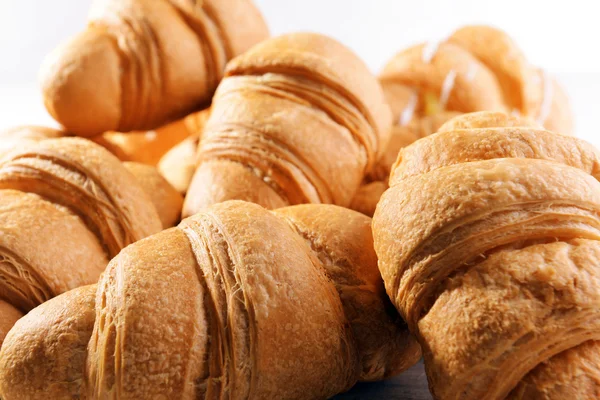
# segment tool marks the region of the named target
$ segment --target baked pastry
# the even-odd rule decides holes
[[[465,113],[480,111],[503,111],[530,118],[547,129],[564,134],[571,134],[573,129],[569,103],[562,89],[548,74],[529,64],[515,42],[504,32],[488,26],[466,26],[456,31],[445,40],[419,45],[400,52],[385,67],[380,78],[397,125],[406,126],[412,119],[445,111],[455,111]]]
[[[95,283],[111,258],[127,245],[161,230],[161,222],[153,204],[136,180],[117,159],[100,146],[84,139],[62,138],[44,140],[12,151],[0,161],[0,305],[3,314],[8,312],[0,323],[0,338],[6,334],[6,330],[18,316],[59,294],[79,286]]]
[[[481,113],[459,117],[438,133],[418,141],[403,150],[390,178],[390,188],[382,197],[373,220],[373,234],[381,272],[389,295],[422,346],[431,391],[437,399],[590,399],[600,396],[599,346],[600,332],[600,225],[600,153],[586,142],[519,123],[515,117],[494,113]]]
[[[203,128],[209,115],[209,108],[201,111],[193,113],[181,119],[154,130],[121,133],[123,132],[107,132],[99,136],[92,138],[93,141],[105,147],[123,161],[131,161],[156,166],[164,155],[171,149],[186,139],[191,136],[196,137]]]
[[[175,227],[126,248],[109,265],[97,287],[78,288],[40,306],[18,322],[5,341],[0,354],[0,394],[3,399],[142,398],[193,399],[197,398],[264,399],[324,399],[349,388],[358,380],[377,380],[398,373],[418,361],[420,350],[386,297],[372,246],[370,219],[354,211],[330,205],[303,205],[270,212],[257,205],[240,201],[231,201],[212,206]]]
[[[156,208],[165,229],[175,226],[180,220],[183,198],[177,191],[159,172],[155,167],[134,162],[124,162],[125,167],[134,175],[144,191],[149,195]],[[17,149],[29,146],[42,140],[64,137],[68,135],[63,131],[43,127],[21,126],[0,132],[0,158]],[[196,113],[187,117],[184,126],[183,119],[180,124],[191,131],[196,128],[201,129],[201,124],[205,117],[200,113]],[[120,151],[117,147],[105,146],[110,151],[118,156]],[[143,159],[148,157],[141,154],[137,157],[122,157],[125,158],[138,158]],[[139,146],[136,150],[143,151],[150,146]],[[132,150],[136,147],[132,146]]]
[[[4,130],[0,130],[0,158],[1,158],[17,146],[21,145],[34,143],[42,140],[66,136],[65,132],[55,129],[45,127],[33,126],[20,126]]]
[[[347,48],[330,38],[317,34],[301,33],[285,35],[265,41],[230,62],[212,103],[211,114],[199,146],[198,165],[184,204],[184,216],[189,216],[210,205],[232,199],[246,200],[271,208],[304,203],[325,203],[348,206],[366,173],[372,169],[387,144],[391,121],[390,112],[378,83],[361,60]]]
[[[196,169],[197,161],[197,152],[201,136],[201,132],[198,133],[187,138],[167,152],[160,160],[158,164],[158,169],[168,182],[181,193],[186,195]]]
[[[70,132],[80,136],[92,137],[108,131],[127,131],[153,129],[208,104],[222,76],[226,62],[268,37],[268,30],[260,13],[251,0],[95,0],[92,5],[87,29],[54,51],[45,62],[40,73],[45,104],[50,114]]]
[[[375,180],[387,183],[391,167],[401,149],[418,139],[433,133],[445,122],[461,113],[481,111],[504,111],[525,118],[552,131],[568,134],[573,134],[572,114],[567,96],[555,80],[540,69],[530,65],[514,41],[505,33],[495,28],[486,26],[466,26],[456,31],[446,39],[416,46],[400,52],[385,66],[380,79],[386,98],[391,107],[394,124],[391,139],[385,153],[365,182],[366,186]],[[354,202],[360,210],[368,212],[376,207],[378,199],[373,193],[369,196],[364,196],[372,186],[360,189]]]
[[[374,169],[367,175],[361,186],[354,196],[350,208],[366,215],[372,217],[382,194],[387,190],[390,171],[398,156],[399,151],[404,147],[423,137],[427,136],[435,132],[446,122],[456,116],[460,115],[460,113],[447,111],[413,120],[406,126],[393,126],[391,133],[391,138],[387,146],[385,151],[376,164]]]
[[[157,211],[164,229],[171,228],[179,223],[180,219],[183,202],[183,197],[159,172],[155,167],[139,163],[131,162],[124,162],[123,164],[135,177],[137,182],[150,198]]]

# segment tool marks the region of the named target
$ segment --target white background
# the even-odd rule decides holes
[[[558,76],[566,87],[575,109],[578,135],[600,145],[600,137],[595,137],[596,123],[594,118],[600,110],[600,7],[596,0],[545,1],[515,0],[255,0],[265,16],[273,34],[303,30],[322,32],[338,39],[356,51],[376,73],[396,51],[412,44],[445,36],[461,25],[469,23],[488,23],[504,29],[516,39],[531,62],[543,67]],[[91,0],[0,0],[0,128],[18,124],[53,124],[44,111],[37,86],[37,70],[45,55],[61,41],[85,27],[85,20]]]

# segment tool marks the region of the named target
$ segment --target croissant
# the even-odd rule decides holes
[[[437,399],[591,399],[600,397],[600,271],[598,267],[600,256],[600,153],[585,141],[520,124],[516,118],[496,113],[477,113],[454,120],[434,135],[421,139],[403,150],[390,178],[390,188],[382,197],[373,220],[373,235],[380,268],[388,294],[422,347],[431,391]]]
[[[360,188],[355,194],[349,208],[372,217],[382,194],[387,190],[390,171],[398,156],[399,151],[404,147],[419,139],[435,132],[447,121],[461,114],[454,112],[441,112],[441,113],[417,119],[413,119],[407,126],[395,126],[392,128],[390,141],[385,151],[376,164],[374,169],[367,175]]]
[[[57,49],[47,58],[40,73],[45,105],[51,115],[69,131],[80,136],[92,137],[109,131],[126,131],[151,129],[187,114],[209,102],[222,76],[226,62],[269,36],[266,24],[251,0],[96,0],[92,6],[87,29]]]
[[[14,149],[16,146],[21,145],[35,143],[41,140],[64,137],[65,133],[62,131],[46,127],[32,126],[20,126],[4,130],[0,130],[0,158],[1,158]]]
[[[565,94],[558,84],[546,73],[529,64],[519,48],[507,34],[495,28],[484,26],[466,26],[456,31],[445,40],[412,47],[396,55],[385,67],[380,78],[397,125],[405,126],[414,118],[436,114],[445,110],[467,113],[478,111],[504,111],[529,118],[550,130],[570,135],[573,129],[570,107]]]
[[[206,209],[176,227],[127,247],[112,261],[97,286],[76,289],[45,303],[20,320],[7,337],[0,353],[0,394],[3,399],[139,398],[324,399],[351,387],[358,380],[379,380],[406,369],[417,361],[421,352],[386,297],[373,248],[369,217],[333,205],[300,205],[271,212],[255,204],[232,200]]]
[[[93,141],[103,146],[117,156],[120,160],[134,162],[156,166],[164,155],[171,149],[186,139],[191,136],[196,136],[201,132],[206,121],[209,115],[209,108],[201,111],[190,114],[183,118],[153,130],[132,132],[107,132],[99,136],[92,138]]]
[[[201,136],[201,130],[195,134],[187,138],[164,154],[157,165],[158,169],[168,182],[182,194],[186,195],[196,169],[197,161],[197,152]]]
[[[136,162],[125,162],[124,166],[136,177],[137,182],[150,197],[165,228],[173,227],[179,222],[182,206],[183,198],[178,192],[159,172],[156,168],[142,165]],[[39,141],[54,138],[67,137],[66,132],[50,128],[33,126],[21,126],[5,130],[0,132],[0,158],[17,148],[30,145]],[[181,122],[181,127],[185,126],[191,131],[196,128],[201,129],[201,124],[204,119],[203,113],[194,113]],[[109,146],[105,146],[114,154],[119,152]],[[137,158],[145,158],[142,154]],[[136,150],[142,151],[143,146]]]
[[[95,283],[111,258],[127,245],[161,230],[161,222],[153,204],[136,180],[115,157],[99,146],[85,139],[64,138],[46,140],[20,147],[0,160],[0,305],[2,316],[0,320],[0,340],[20,316],[40,304],[61,293],[80,286]]]
[[[531,120],[528,125],[535,123],[550,130],[572,135],[573,130],[572,115],[567,96],[557,82],[546,73],[528,63],[519,48],[507,34],[495,28],[484,26],[467,26],[458,30],[445,40],[419,45],[400,52],[384,68],[380,80],[386,99],[390,105],[395,123],[387,149],[371,174],[367,177],[366,184],[375,181],[387,182],[391,169],[400,149],[420,138],[433,133],[445,122],[459,114],[480,111],[507,111]],[[370,185],[361,189],[353,203],[353,208],[371,215],[379,199]]]
[[[131,162],[124,162],[123,164],[127,170],[133,174],[137,182],[149,197],[157,212],[160,220],[164,229],[171,228],[179,223],[180,219],[183,202],[183,197],[159,172],[155,167],[139,163]]]
[[[232,199],[246,200],[271,208],[304,203],[325,203],[348,206],[366,173],[370,170],[383,151],[389,136],[390,112],[378,83],[361,60],[348,49],[332,39],[318,34],[301,33],[285,35],[265,41],[230,62],[212,103],[211,114],[203,133],[198,152],[199,164],[185,199],[183,215],[189,216],[210,205]]]

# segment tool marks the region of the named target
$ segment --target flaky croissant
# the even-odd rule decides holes
[[[100,146],[84,139],[63,138],[46,140],[17,148],[0,160],[0,305],[2,315],[0,323],[0,339],[18,316],[57,295],[71,289],[96,282],[109,260],[127,245],[161,230],[161,222],[153,203],[136,180],[117,159]]]
[[[175,226],[180,220],[183,198],[178,191],[156,168],[136,162],[127,161],[123,165],[134,175],[144,191],[149,195],[158,213],[165,229]],[[43,140],[56,138],[67,137],[68,133],[63,131],[50,128],[34,126],[20,126],[0,131],[0,159],[7,154],[17,149],[29,146]],[[165,140],[158,140],[156,144],[148,143],[144,144],[136,138],[136,134],[132,134],[133,141],[129,141],[122,137],[123,141],[113,142],[115,145],[105,145],[106,148],[122,160],[133,159],[143,160],[148,159],[149,155],[139,154],[148,149],[151,153],[157,151],[156,147],[161,147]],[[183,130],[188,134],[197,128],[201,130],[201,125],[205,119],[204,112],[193,114],[174,124],[167,130],[160,129],[161,134],[170,132],[175,129]],[[131,157],[124,157],[117,143],[122,144],[130,151],[138,150],[137,154],[131,154]]]
[[[600,153],[584,141],[520,124],[517,119],[495,113],[465,115],[449,123],[438,133],[418,141],[403,150],[392,173],[389,190],[382,196],[373,220],[373,234],[381,272],[389,295],[422,346],[431,391],[437,399],[590,399],[600,397],[600,268],[600,182]]]
[[[212,104],[211,115],[203,133],[198,155],[199,165],[187,194],[184,206],[184,215],[191,215],[212,204],[231,199],[251,201],[269,208],[305,203],[326,203],[348,206],[366,173],[372,169],[387,143],[391,121],[389,107],[385,103],[381,87],[362,61],[348,49],[331,38],[316,34],[301,33],[286,35],[263,42],[228,64],[225,79],[221,82]]]
[[[185,195],[188,190],[196,170],[197,162],[197,153],[201,136],[201,131],[196,134],[189,137],[168,151],[160,160],[157,167],[160,172],[170,184],[180,192]]]
[[[445,122],[461,113],[481,111],[506,111],[531,120],[528,125],[536,124],[552,131],[568,134],[573,132],[572,115],[567,97],[561,87],[546,73],[528,63],[518,46],[506,33],[488,26],[465,26],[444,40],[416,46],[400,52],[386,65],[380,77],[381,84],[392,111],[394,124],[390,141],[383,156],[365,182],[380,181],[386,183],[400,149],[420,138],[433,133]],[[354,202],[354,208],[368,213],[375,208],[379,199],[372,190],[372,185],[361,188]]]
[[[169,121],[180,117],[208,103],[222,76],[226,62],[267,37],[268,31],[262,17],[251,0],[94,0],[87,29],[60,47],[48,57],[40,72],[45,104],[51,115],[69,131],[80,136],[92,137],[107,131],[125,131],[153,129]]]
[[[480,111],[503,111],[530,118],[547,129],[564,134],[571,134],[573,129],[570,109],[567,98],[558,84],[547,74],[529,64],[519,48],[507,34],[495,28],[484,26],[467,26],[458,30],[444,40],[416,46],[397,54],[385,67],[380,78],[397,125],[406,126],[412,119],[448,110],[466,113]]]
[[[357,380],[379,380],[408,368],[419,359],[420,350],[386,297],[372,245],[370,219],[354,211],[330,205],[301,205],[270,212],[257,205],[240,201],[231,201],[212,206],[175,227],[125,248],[109,265],[97,287],[78,288],[40,306],[18,322],[5,341],[0,354],[0,394],[4,400],[29,399],[163,398],[170,399],[220,398],[241,399],[323,399],[350,388]]]
[[[4,156],[16,147],[20,145],[36,143],[42,140],[59,138],[63,137],[67,134],[60,130],[38,126],[19,126],[8,129],[0,130],[0,158],[4,157]]]

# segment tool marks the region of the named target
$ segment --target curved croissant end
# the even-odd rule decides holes
[[[0,394],[5,400],[54,398],[167,398],[188,399],[225,396],[234,399],[259,398],[327,398],[352,386],[356,381],[382,379],[408,368],[420,358],[420,350],[386,297],[373,250],[369,218],[341,207],[312,205],[292,207],[271,212],[248,202],[227,202],[209,208],[175,227],[130,246],[112,261],[97,287],[80,288],[49,301],[19,321],[9,334],[0,353]]]
[[[3,309],[0,333],[1,338],[20,313],[24,314],[40,304],[68,290],[96,282],[109,260],[127,245],[161,230],[161,222],[152,201],[132,174],[113,156],[100,146],[84,139],[62,138],[42,140],[37,143],[33,139],[13,150],[0,160],[0,305]],[[156,198],[168,184],[149,178],[148,185],[153,185]]]
[[[222,201],[238,199],[255,202],[268,208],[307,203],[322,203],[348,206],[366,173],[371,170],[384,149],[389,137],[390,112],[378,82],[359,58],[343,45],[332,39],[318,34],[300,33],[285,35],[264,41],[228,64],[225,78],[219,86],[211,108],[211,115],[203,134],[198,153],[199,165],[188,191],[184,207],[184,216],[192,215],[203,208]]]
[[[600,338],[600,193],[600,153],[586,142],[533,127],[526,121],[520,123],[513,118],[485,112],[458,117],[438,133],[418,141],[402,151],[391,177],[390,188],[382,197],[373,220],[374,239],[381,272],[389,295],[422,346],[431,390],[438,399],[595,398],[600,393],[597,342]]]
[[[91,137],[109,131],[127,131],[153,129],[171,120],[181,117],[208,102],[222,77],[226,62],[268,36],[266,24],[251,0],[209,0],[205,1],[171,0],[144,1],[140,0],[97,0],[93,4],[87,29],[57,49],[46,59],[40,74],[45,104],[51,115],[69,131],[80,136]]]

